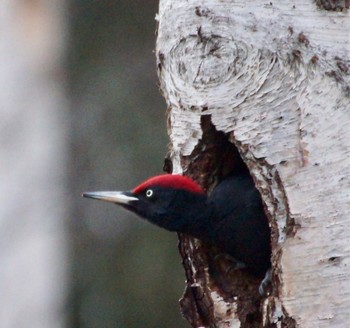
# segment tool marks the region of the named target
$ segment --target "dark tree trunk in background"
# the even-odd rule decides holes
[[[349,325],[350,289],[349,243],[350,163],[350,92],[349,41],[350,22],[348,1],[329,2],[305,1],[264,2],[258,1],[187,1],[161,0],[158,18],[159,26],[156,52],[161,86],[169,108],[168,123],[171,145],[169,156],[175,173],[184,173],[193,177],[210,191],[216,180],[235,167],[239,161],[237,150],[247,166],[262,196],[271,226],[273,281],[271,290],[267,297],[260,297],[256,290],[260,282],[242,271],[226,273],[226,261],[215,259],[215,251],[188,236],[180,236],[180,247],[187,279],[187,286],[181,304],[184,315],[194,327],[344,327]]]

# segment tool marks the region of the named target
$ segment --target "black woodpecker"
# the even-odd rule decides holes
[[[184,233],[216,246],[224,252],[251,269],[257,275],[263,277],[270,267],[271,248],[270,243],[270,229],[264,211],[260,195],[255,187],[251,177],[246,174],[231,175],[219,183],[212,193],[208,196],[198,184],[188,177],[179,175],[165,174],[150,178],[130,191],[114,192],[91,192],[83,193],[83,197],[97,199],[117,204],[145,219],[167,230]]]

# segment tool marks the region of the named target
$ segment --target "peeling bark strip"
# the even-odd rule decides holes
[[[316,4],[321,8],[326,10],[335,11],[343,11],[346,7],[348,10],[349,6],[349,0],[316,0]]]
[[[182,305],[184,314],[194,327],[345,327],[349,325],[350,291],[349,239],[350,235],[350,84],[349,64],[350,40],[350,18],[348,9],[344,8],[340,12],[320,10],[320,1],[280,1],[276,2],[195,0],[160,0],[157,57],[161,88],[169,107],[169,131],[171,142],[170,156],[174,172],[191,175],[208,190],[214,185],[218,176],[239,162],[234,148],[223,146],[230,142],[235,145],[249,169],[263,198],[272,228],[273,291],[266,299],[259,298],[254,287],[259,284],[243,274],[235,273],[226,274],[220,268],[222,261],[216,263],[210,249],[187,237],[181,237],[180,250],[183,257],[187,280],[187,288]],[[222,149],[230,149],[226,157]]]

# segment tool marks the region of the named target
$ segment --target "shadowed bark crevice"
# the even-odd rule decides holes
[[[179,235],[179,248],[183,261],[187,282],[184,294],[180,302],[183,314],[193,327],[203,326],[208,327],[215,327],[218,315],[229,318],[234,310],[241,321],[241,327],[262,327],[262,305],[264,298],[257,292],[262,278],[257,277],[248,269],[231,270],[233,262],[227,256],[214,247],[203,243],[186,235]],[[210,115],[204,115],[200,118],[203,134],[201,139],[190,156],[181,156],[181,163],[184,173],[192,178],[200,184],[206,192],[210,193],[217,183],[233,172],[246,172],[249,176],[249,171],[236,148],[225,133],[217,131],[211,121]],[[216,313],[212,300],[214,292],[226,308],[221,314]],[[171,166],[167,159],[164,166],[169,173]]]

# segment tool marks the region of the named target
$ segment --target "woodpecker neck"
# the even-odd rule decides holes
[[[184,190],[170,190],[164,189],[160,192],[155,188],[155,194],[162,194],[162,199],[157,199],[157,206],[153,208],[152,206],[145,206],[144,211],[142,209],[142,202],[135,208],[135,212],[149,221],[167,230],[172,231],[189,234],[197,238],[208,240],[211,230],[211,220],[212,208],[209,204],[207,196],[203,193],[197,193]]]
[[[197,201],[191,202],[191,206],[185,211],[183,215],[183,225],[179,232],[185,233],[202,240],[207,242],[211,242],[214,236],[213,234],[215,230],[213,226],[214,207],[212,205],[208,200],[207,195],[200,195],[199,198],[197,194]]]

